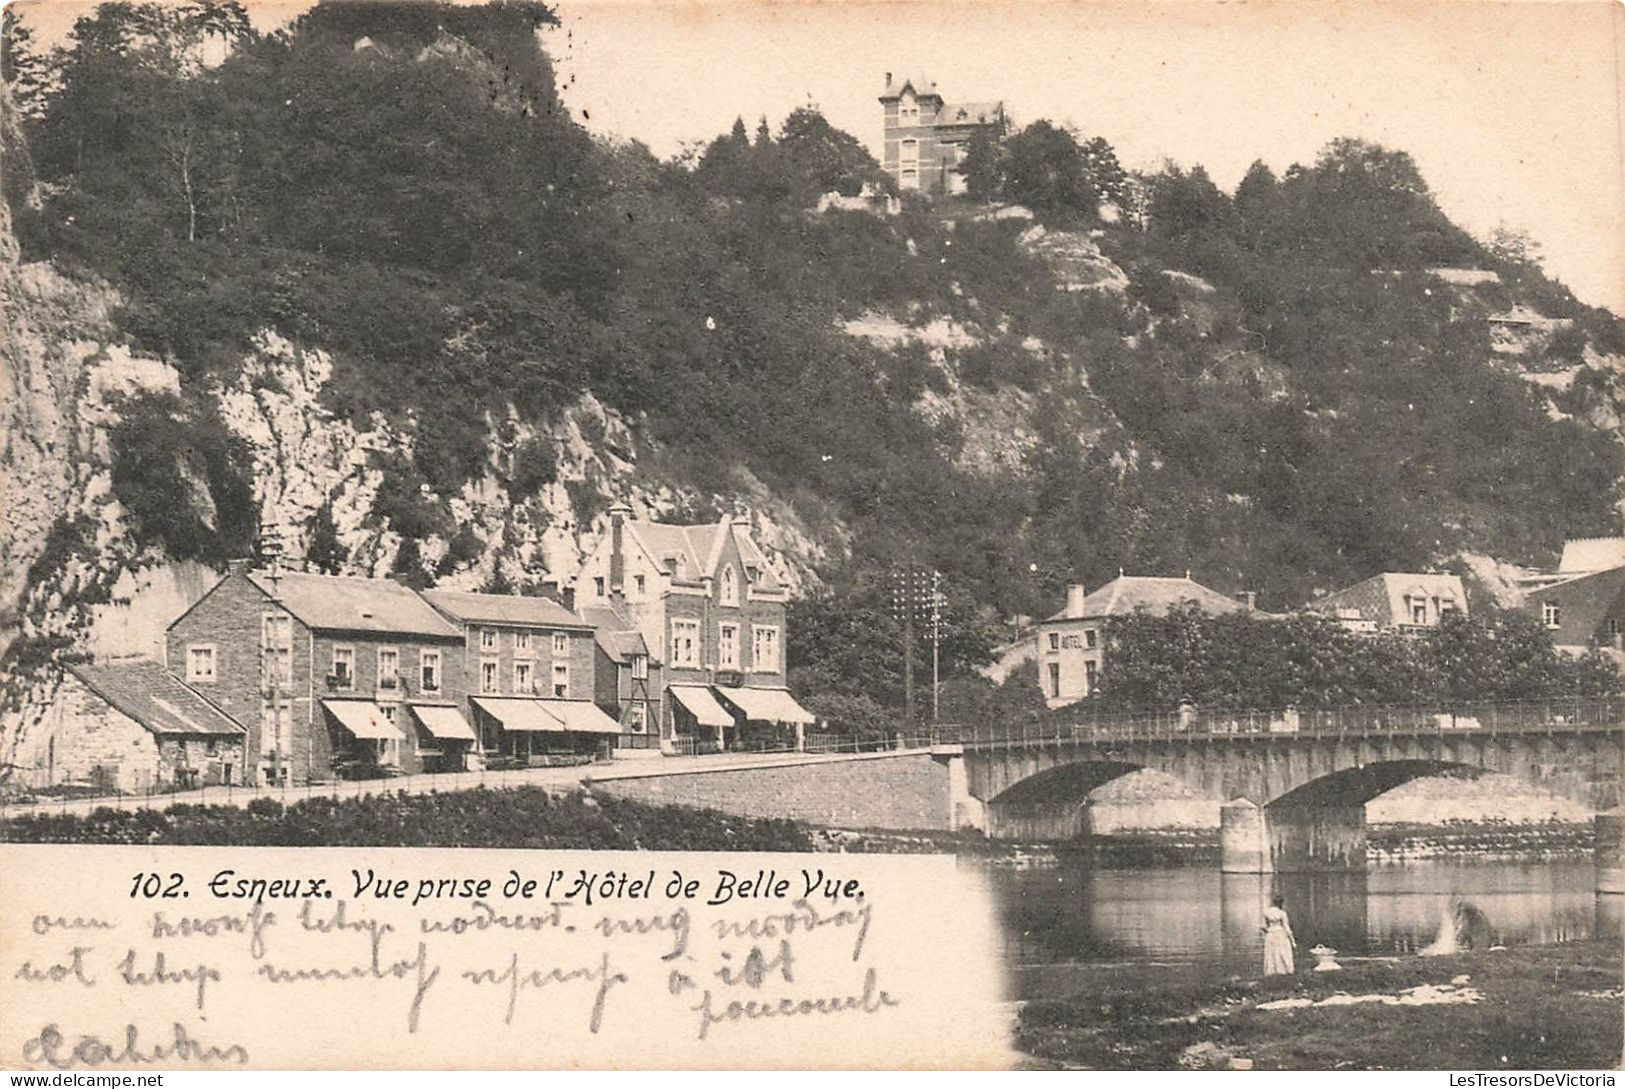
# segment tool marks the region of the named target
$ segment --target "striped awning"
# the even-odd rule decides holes
[[[786,689],[717,687],[716,691],[725,703],[736,707],[748,720],[789,724],[811,725],[816,723],[816,718],[797,703]]]
[[[470,725],[460,711],[454,707],[441,705],[426,705],[414,704],[410,706],[414,714],[431,735],[442,740],[475,741],[476,737]]]
[[[736,720],[720,705],[709,688],[686,685],[670,685],[669,690],[673,698],[691,714],[700,725],[712,727],[733,727]]]
[[[323,700],[322,705],[342,726],[358,739],[371,740],[404,740],[402,733],[385,715],[375,702],[363,700]]]
[[[565,729],[563,720],[550,713],[542,700],[530,698],[492,697],[474,697],[473,702],[481,710],[496,720],[504,730],[514,732],[559,732]]]
[[[602,733],[618,734],[622,732],[619,724],[610,718],[591,701],[541,700],[548,712],[563,720],[564,729],[575,732]]]

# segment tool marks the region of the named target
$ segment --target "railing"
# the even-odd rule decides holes
[[[1221,710],[1190,709],[1151,713],[1092,714],[1072,720],[1051,716],[1013,725],[940,727],[932,732],[935,743],[1004,748],[1065,743],[1085,744],[1157,740],[1258,739],[1293,737],[1449,736],[1548,733],[1616,732],[1625,727],[1625,697],[1580,697],[1554,700],[1402,707],[1358,707],[1306,710]]]

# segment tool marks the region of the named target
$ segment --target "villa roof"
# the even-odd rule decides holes
[[[1235,612],[1244,609],[1242,604],[1187,577],[1181,578],[1134,576],[1120,576],[1085,596],[1078,611],[1062,610],[1048,619],[1054,620],[1104,617],[1129,614],[1141,608],[1153,615],[1165,615],[1172,607],[1187,602],[1193,603],[1207,613],[1218,614]]]

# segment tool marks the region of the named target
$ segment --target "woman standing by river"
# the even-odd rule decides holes
[[[1295,941],[1289,917],[1284,909],[1284,897],[1275,895],[1271,906],[1265,909],[1262,929],[1264,936],[1264,975],[1290,974],[1295,971],[1294,949]]]

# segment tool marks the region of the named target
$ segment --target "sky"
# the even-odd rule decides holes
[[[1164,159],[1203,167],[1229,190],[1255,159],[1281,170],[1308,161],[1333,137],[1355,135],[1412,153],[1446,213],[1481,238],[1503,223],[1533,238],[1549,271],[1587,301],[1625,315],[1625,5],[1607,0],[1548,2],[1271,0],[1150,2],[1037,0],[553,0],[563,24],[542,36],[556,63],[565,101],[589,131],[642,141],[663,158],[727,131],[736,116],[778,124],[790,110],[812,102],[835,124],[880,150],[879,94],[887,72],[926,74],[949,101],[1001,99],[1018,125],[1044,117],[1108,139],[1129,168],[1153,169]],[[64,30],[86,5],[68,0],[31,0],[24,8],[49,39]],[[275,25],[305,4],[249,2],[257,26]]]

